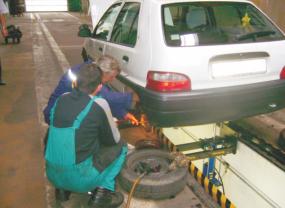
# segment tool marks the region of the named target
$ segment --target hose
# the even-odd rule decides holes
[[[128,196],[127,204],[126,204],[125,208],[129,208],[130,207],[130,203],[134,192],[136,187],[144,176],[148,173],[146,172],[142,173],[139,177],[137,177],[133,184],[130,192]]]
[[[224,184],[221,176],[219,171],[215,168],[215,172],[217,173],[220,180],[223,192],[224,196],[225,194]]]

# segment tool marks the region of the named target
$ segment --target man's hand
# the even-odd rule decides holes
[[[139,125],[139,121],[135,118],[135,116],[130,113],[127,113],[124,118],[124,119],[128,120],[134,125]]]

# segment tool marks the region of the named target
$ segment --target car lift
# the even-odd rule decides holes
[[[148,139],[152,136],[154,137],[150,140],[155,140],[162,144],[162,148],[174,152],[182,152],[189,160],[189,171],[190,173],[212,197],[221,207],[231,208],[236,207],[231,202],[224,194],[222,177],[219,174],[215,165],[216,161],[216,157],[236,153],[238,142],[241,142],[260,154],[285,171],[285,153],[271,145],[265,142],[264,138],[260,138],[252,132],[250,132],[242,127],[238,122],[222,122],[224,123],[219,123],[204,125],[167,128],[156,128],[152,127],[148,135],[144,135],[141,137],[134,133],[130,133],[130,128],[126,131],[138,140]],[[203,162],[202,171],[199,170],[194,164],[197,159],[198,163]],[[154,145],[150,143],[154,148],[157,144]],[[221,189],[217,189],[220,185]]]
[[[207,177],[213,184],[217,186],[221,186],[222,185],[222,181],[221,177],[217,178],[216,179],[216,174],[220,174],[216,172],[215,164],[216,156],[224,155],[229,154],[235,154],[236,152],[238,139],[234,136],[226,136],[224,137],[218,137],[206,139],[203,139],[197,142],[193,142],[185,144],[176,145],[176,150],[180,152],[188,151],[197,149],[201,151],[190,153],[186,153],[185,155],[189,160],[193,161],[195,160],[209,158],[207,162],[203,164],[203,175]]]
[[[222,155],[233,153],[234,154],[236,153],[237,143],[237,138],[234,136],[227,136],[223,137],[219,137],[206,139],[201,139],[200,141],[188,143],[184,144],[176,145],[176,150],[180,152],[183,152],[192,150],[201,149],[200,151],[191,153],[187,153],[185,154],[189,159],[190,160],[195,160],[200,159],[209,158],[217,156]]]
[[[217,187],[221,186],[223,189],[223,182],[221,177],[215,167],[215,161],[217,156],[222,156],[230,153],[235,154],[237,151],[238,142],[241,142],[271,162],[284,171],[285,171],[285,152],[266,142],[265,138],[261,138],[251,131],[244,128],[237,122],[227,122],[208,125],[193,126],[158,129],[157,133],[159,140],[163,143],[163,147],[171,151],[180,151],[190,159],[189,167],[189,171],[191,174],[213,198],[219,204],[223,207],[236,207],[226,197],[224,194],[224,190],[220,191]],[[203,161],[202,167],[203,171],[200,171],[192,162],[196,160]],[[209,133],[210,129],[212,132],[212,138]],[[202,159],[208,159],[207,163]],[[224,164],[225,168],[229,164]]]
[[[218,123],[216,124],[210,124],[215,128],[219,128],[220,132],[218,136],[214,135],[213,134],[211,138],[207,138],[208,135],[207,130],[203,131],[203,129],[212,128],[211,126],[207,125],[195,126],[202,129],[201,133],[198,133],[199,136],[196,140],[198,141],[187,142],[187,140],[183,138],[184,142],[180,143],[179,140],[177,145],[176,141],[177,137],[167,137],[167,129],[162,129],[162,132],[158,133],[158,138],[163,139],[162,144],[169,143],[165,145],[168,147],[172,146],[174,148],[170,148],[171,151],[176,151],[181,152],[191,161],[203,159],[208,159],[208,162],[203,163],[203,170],[202,175],[210,180],[210,182],[219,187],[223,183],[221,177],[216,177],[218,173],[216,172],[215,163],[216,157],[219,156],[229,154],[235,154],[237,149],[238,134],[231,130],[223,123]],[[193,137],[193,134],[188,132],[189,134],[185,136],[186,138],[190,133]]]

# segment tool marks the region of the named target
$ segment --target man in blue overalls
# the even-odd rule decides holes
[[[77,192],[85,192],[94,191],[88,205],[94,208],[102,208],[117,207],[123,203],[123,196],[120,192],[115,192],[115,179],[122,167],[127,153],[127,148],[121,140],[120,135],[112,116],[108,103],[101,97],[97,94],[101,90],[102,72],[98,66],[92,63],[90,64],[83,64],[77,74],[76,86],[70,93],[66,93],[60,96],[55,103],[50,113],[50,124],[45,155],[46,163],[46,171],[49,181],[59,190],[63,190]]]
[[[116,92],[112,91],[108,85],[108,82],[111,82],[120,72],[120,68],[118,63],[113,57],[106,55],[102,55],[98,60],[96,64],[103,72],[103,76],[102,81],[104,84],[98,95],[102,96],[107,101],[110,106],[113,116],[120,120],[125,119],[130,120],[133,124],[138,125],[137,119],[127,110],[131,108],[132,101],[138,101],[137,94]],[[74,66],[68,72],[63,75],[58,84],[58,85],[50,97],[47,105],[43,112],[44,112],[45,123],[49,124],[50,111],[54,104],[57,98],[61,95],[67,92],[72,92],[72,81],[76,79],[76,75],[80,70],[81,66],[85,63]],[[91,61],[87,61],[86,63],[91,63]]]

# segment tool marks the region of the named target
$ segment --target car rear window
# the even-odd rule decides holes
[[[272,41],[284,39],[284,35],[279,31],[277,27],[272,24],[268,18],[252,5],[248,3],[232,2],[182,2],[184,3],[167,4],[162,6],[162,17],[165,40],[168,46],[189,46],[206,45],[229,44],[247,43],[254,42]]]

